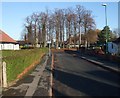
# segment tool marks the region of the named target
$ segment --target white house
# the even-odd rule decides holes
[[[108,52],[112,54],[120,54],[120,36],[119,38],[112,42],[108,42]]]
[[[20,48],[19,49],[19,44],[13,39],[5,33],[4,32],[0,30],[0,50],[19,50]]]
[[[112,42],[108,42],[108,52],[112,54],[118,54],[118,45]]]

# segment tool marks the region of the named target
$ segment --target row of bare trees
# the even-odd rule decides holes
[[[88,39],[87,34],[89,30],[94,29],[95,29],[95,22],[93,18],[92,13],[90,10],[86,10],[83,6],[77,4],[75,8],[60,9],[56,9],[53,11],[51,11],[47,9],[46,12],[34,13],[30,16],[27,17],[25,21],[24,27],[25,27],[26,32],[24,35],[24,39],[28,44],[32,44],[34,47],[38,47],[39,44],[42,47],[46,47],[47,43],[47,41],[51,41],[52,47],[55,39],[55,42],[56,48],[61,47],[65,48],[65,43],[66,45],[67,44],[70,49],[70,45],[72,44],[76,45],[77,44],[81,45],[82,43],[81,38],[82,40],[81,33],[84,34],[84,42],[82,42],[86,45],[88,45]],[[66,41],[66,43],[64,42]]]

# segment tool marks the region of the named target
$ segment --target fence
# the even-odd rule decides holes
[[[1,62],[0,65],[0,88],[1,86],[0,91],[2,88],[3,87],[7,87],[7,76],[6,72],[7,74],[6,69],[6,62]]]

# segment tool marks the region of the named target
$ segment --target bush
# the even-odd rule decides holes
[[[34,47],[32,46],[25,46],[21,47],[21,49],[34,49]]]

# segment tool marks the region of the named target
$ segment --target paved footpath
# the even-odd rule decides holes
[[[18,81],[12,86],[7,89],[4,90],[2,94],[3,95],[3,98],[4,98],[4,96],[49,96],[49,91],[50,85],[49,87],[50,75],[51,71],[50,70],[51,61],[51,57],[48,58],[48,56],[44,56],[42,60],[31,73],[22,79]]]
[[[94,64],[99,66],[112,72],[114,72],[120,74],[120,63],[117,63],[110,61],[98,58],[98,57],[91,56],[82,54],[82,55],[79,54],[78,56],[83,59],[92,63],[94,63]]]
[[[68,51],[64,51],[66,52],[73,55],[85,60],[94,64],[98,66],[103,68],[112,72],[114,72],[118,74],[120,74],[120,63],[118,63],[110,61],[97,57],[84,54],[77,51],[67,50]]]

